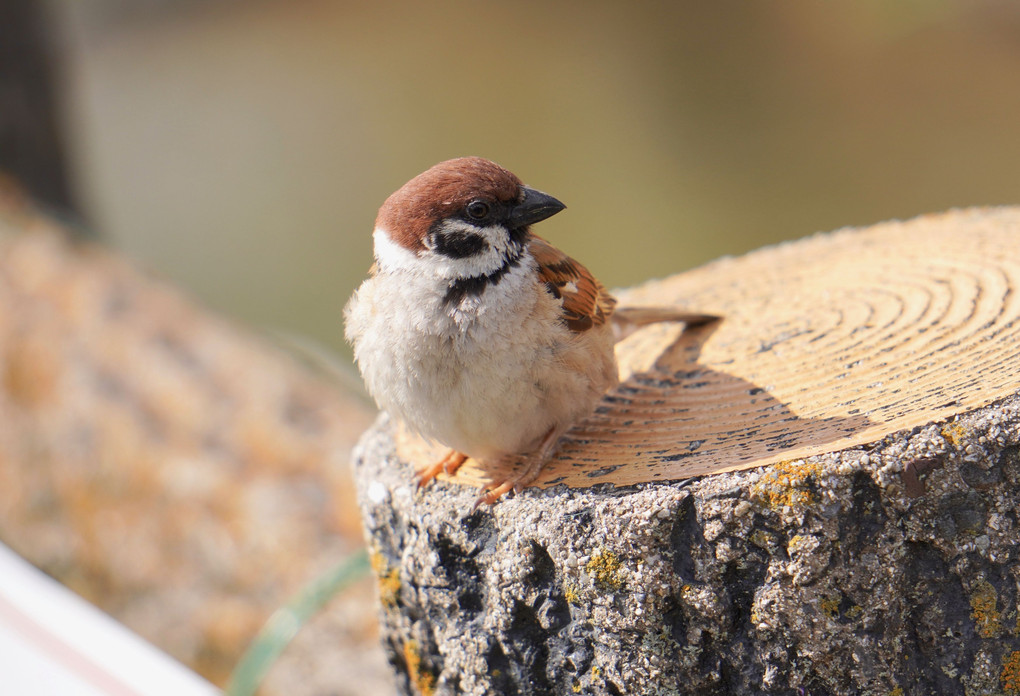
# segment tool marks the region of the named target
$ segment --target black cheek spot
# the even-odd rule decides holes
[[[434,252],[452,258],[466,258],[478,254],[489,247],[484,238],[479,235],[466,232],[448,232],[436,234],[434,238]]]

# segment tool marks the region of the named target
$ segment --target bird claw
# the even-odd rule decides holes
[[[440,473],[444,473],[448,475],[454,475],[467,458],[467,455],[452,449],[446,453],[442,459],[416,472],[418,478],[417,487],[421,488],[428,484]]]
[[[481,488],[479,497],[475,501],[472,512],[483,504],[494,505],[497,500],[507,493],[512,492],[516,495],[521,493],[524,489],[534,481],[541,467],[528,467],[523,474],[514,478],[492,483]]]
[[[562,431],[555,429],[551,429],[545,436],[537,453],[524,461],[523,471],[512,478],[497,481],[481,488],[481,494],[475,501],[472,512],[483,504],[493,505],[501,496],[511,491],[518,495],[537,478],[542,469],[549,460]]]
[[[518,493],[522,490],[524,486],[517,487],[517,481],[509,480],[499,483],[481,487],[479,496],[476,500],[472,508],[472,513],[476,510],[483,504],[494,505],[499,498],[506,493],[512,490]]]

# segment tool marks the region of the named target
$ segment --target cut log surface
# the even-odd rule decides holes
[[[720,322],[687,330],[681,325],[657,325],[640,330],[617,345],[622,384],[604,399],[596,413],[569,432],[556,457],[546,468],[536,484],[581,487],[602,483],[621,485],[672,480],[748,468],[874,442],[891,433],[972,410],[1016,392],[1020,384],[1020,212],[1016,209],[971,209],[823,235],[762,250],[743,257],[723,259],[695,270],[618,294],[623,306],[670,305],[723,316]],[[424,464],[441,451],[408,434],[400,434],[399,451],[404,458]],[[475,486],[491,480],[493,473],[469,461],[454,480]]]
[[[455,695],[637,694],[706,695],[1020,694],[1020,356],[1018,330],[1020,263],[1020,208],[961,211],[819,236],[719,262],[620,294],[625,305],[671,305],[725,316],[716,324],[685,331],[677,325],[643,328],[618,346],[624,383],[575,429],[537,487],[472,511],[476,490],[442,481],[416,491],[412,472],[432,455],[384,414],[354,450],[359,499],[378,580],[383,636],[402,694]],[[473,468],[456,481],[481,484],[492,473]]]

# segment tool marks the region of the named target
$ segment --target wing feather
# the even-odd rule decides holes
[[[528,246],[538,265],[539,275],[554,296],[561,300],[563,319],[568,328],[575,332],[583,332],[595,326],[604,325],[613,313],[616,301],[601,284],[585,267],[541,238],[533,236]]]

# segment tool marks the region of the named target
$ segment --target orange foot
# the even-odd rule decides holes
[[[467,455],[451,449],[439,461],[416,472],[418,479],[418,488],[423,487],[435,478],[441,472],[449,475],[453,475],[467,459]]]
[[[501,496],[512,490],[517,494],[536,479],[549,458],[532,458],[520,475],[500,481],[496,481],[482,488],[481,493],[474,503],[473,511],[483,504],[493,505]]]
[[[566,426],[553,426],[543,437],[536,451],[525,460],[526,465],[522,473],[516,476],[484,486],[471,511],[475,511],[482,504],[493,505],[501,496],[512,490],[517,494],[534,481],[548,461],[552,458],[561,436],[566,431]]]

